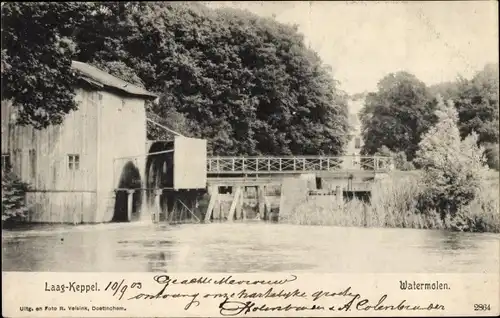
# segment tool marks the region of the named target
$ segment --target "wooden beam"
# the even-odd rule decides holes
[[[177,206],[177,201],[174,201],[174,202],[171,213],[170,212],[169,223],[173,223],[174,222],[174,218],[175,214],[177,214],[178,211]]]
[[[200,222],[199,218],[198,218],[192,210],[187,207],[187,206],[182,200],[178,199],[176,200],[181,203],[191,214],[193,216],[197,219],[198,222]]]
[[[186,137],[185,136],[173,130],[158,123],[148,118],[146,118],[147,121],[161,128],[162,128],[167,131],[179,136],[184,137]]]
[[[205,215],[205,222],[210,222],[211,216],[212,216],[212,212],[214,209],[216,202],[217,200],[218,202],[218,186],[212,186],[210,189],[210,199],[206,214]]]
[[[271,213],[271,206],[270,202],[269,202],[267,197],[264,194],[264,212],[265,210],[264,214],[269,218]]]
[[[147,191],[145,190],[139,190],[141,194],[141,204],[139,214],[140,212],[140,219],[143,220],[147,217],[146,214],[148,214],[149,220],[151,220],[151,216],[149,213],[148,208]]]
[[[265,218],[265,200],[264,195],[265,195],[263,186],[259,186],[257,189],[258,210],[258,211],[260,219],[264,220]]]
[[[154,206],[155,207],[154,210],[155,215],[154,219],[157,224],[160,220],[161,206],[161,200],[162,190],[157,190],[155,191]]]
[[[128,159],[132,158],[145,157],[151,155],[155,155],[160,154],[171,153],[175,151],[172,149],[168,150],[161,151],[148,153],[136,155],[120,157],[117,157],[112,160],[116,161],[114,160]]]
[[[228,215],[227,220],[229,221],[233,221],[236,207],[237,204],[241,195],[241,187],[236,187],[236,192],[235,190],[234,198],[231,205]]]
[[[50,190],[36,189],[29,189],[25,192],[28,193],[98,193],[94,190],[61,190],[53,189],[55,190],[49,189]],[[122,190],[131,190],[127,188]]]
[[[242,219],[243,217],[243,208],[242,210],[243,196],[244,192],[243,189],[240,193],[238,199],[237,197],[236,209],[235,213],[236,219]],[[241,188],[244,189],[244,187]]]
[[[127,221],[130,222],[132,221],[133,199],[134,190],[128,190],[127,193]]]
[[[244,194],[242,190],[241,194],[240,203],[240,207],[242,214],[242,219],[245,220],[247,219],[247,215],[246,211],[243,206],[244,198]]]
[[[180,212],[179,218],[178,222],[182,222],[184,219],[185,213],[185,209],[184,209],[181,207],[179,208]],[[176,206],[178,206],[177,204],[178,202],[183,203],[178,199],[177,198]]]

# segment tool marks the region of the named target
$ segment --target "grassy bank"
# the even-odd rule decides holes
[[[285,222],[294,224],[311,225],[374,227],[408,228],[425,229],[445,229],[468,232],[489,232],[500,233],[499,192],[498,177],[496,182],[485,182],[483,187],[469,204],[459,210],[454,217],[448,216],[443,219],[436,211],[428,211],[418,208],[418,196],[422,190],[418,177],[408,177],[399,179],[394,179],[390,182],[384,182],[373,191],[371,203],[364,203],[357,200],[349,201],[342,205],[337,204],[329,197],[310,197],[291,211]]]

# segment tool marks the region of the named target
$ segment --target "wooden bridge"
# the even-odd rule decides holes
[[[190,215],[198,221],[224,218],[228,220],[243,218],[243,203],[253,191],[258,204],[258,215],[262,218],[270,217],[271,205],[276,205],[276,199],[281,198],[279,203],[281,216],[290,208],[283,208],[284,204],[293,205],[293,197],[327,195],[340,202],[344,196],[356,193],[369,193],[376,177],[385,174],[393,168],[392,158],[379,156],[271,156],[249,157],[227,156],[207,157],[190,152],[188,148],[184,149],[181,156],[176,157],[175,151],[167,144],[157,149],[152,146],[146,158],[146,182],[131,188],[119,188],[115,190],[117,196],[123,197],[124,207],[127,211],[127,219],[132,219],[135,204],[134,197],[146,198],[141,204],[150,208],[156,221],[167,218],[172,223],[178,216],[181,220],[184,215]],[[199,195],[205,192],[201,189],[206,188],[209,200],[206,212],[197,212]],[[186,187],[184,183],[187,179],[196,181],[196,187]],[[114,162],[122,160],[139,160],[135,157],[116,158]],[[122,179],[122,175],[115,173],[116,183]],[[304,187],[299,194],[294,194],[299,187]]]
[[[280,218],[285,216],[295,205],[311,196],[322,195],[327,200],[332,200],[339,203],[343,201],[344,196],[363,195],[370,193],[374,183],[379,176],[385,175],[393,169],[393,163],[392,158],[379,156],[298,156],[276,157],[262,156],[264,157],[207,157],[207,187],[211,198],[204,217],[205,221],[223,218],[229,221],[234,219],[247,218],[246,213],[242,207],[247,189],[255,187],[255,197],[258,207],[258,217],[267,219],[272,218],[272,206],[276,206],[276,199],[279,198],[279,211]],[[278,190],[277,196],[269,193],[269,189]],[[269,202],[274,198],[275,204]]]
[[[207,159],[207,175],[230,175],[241,174],[245,175],[272,174],[294,174],[323,172],[360,171],[381,172],[381,173],[390,171],[393,166],[392,157],[372,156],[291,156],[287,157],[211,157]]]
[[[113,159],[113,180],[118,186],[115,190],[116,196],[120,195],[128,220],[132,219],[134,207],[141,204],[141,210],[151,209],[156,222],[160,220],[160,215],[172,222],[178,214],[182,220],[185,210],[197,221],[203,218],[207,220],[224,218],[231,220],[239,215],[244,218],[242,206],[247,192],[253,188],[258,202],[258,215],[262,218],[272,210],[266,194],[277,194],[280,198],[279,209],[282,216],[289,209],[284,205],[294,205],[294,199],[314,195],[334,196],[336,201],[341,202],[344,194],[369,192],[378,175],[383,175],[393,169],[392,158],[379,156],[227,156],[207,157],[207,141],[202,139],[188,138],[156,123],[148,120],[158,126],[176,134],[173,140],[151,140],[146,142],[147,153]],[[197,213],[200,194],[204,196],[208,193],[209,201],[205,213]],[[140,173],[132,173],[124,168],[130,167],[144,167],[144,180],[140,180]],[[224,201],[229,201],[229,207],[223,209]]]
[[[207,157],[207,190],[214,187],[246,187],[272,185],[282,185],[285,179],[298,177],[307,178],[314,178],[318,189],[323,188],[322,184],[333,186],[340,186],[345,192],[369,192],[374,180],[388,174],[393,168],[393,161],[391,157],[375,156],[307,156],[269,157]]]

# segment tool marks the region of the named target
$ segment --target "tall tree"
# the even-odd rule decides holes
[[[461,141],[458,125],[458,113],[451,100],[446,104],[439,98],[436,114],[438,121],[423,137],[420,143],[415,162],[422,167],[423,173],[422,181],[425,186],[425,191],[420,199],[422,206],[441,212],[443,218],[448,214],[454,216],[457,211],[474,199],[481,187],[481,183],[487,170],[482,147],[478,146],[477,141],[478,136],[474,131]]]
[[[18,111],[17,122],[23,125],[30,124],[37,128],[43,128],[51,124],[59,124],[66,114],[78,107],[74,99],[73,85],[77,79],[71,70],[71,58],[77,49],[72,37],[74,28],[81,24],[84,19],[90,16],[94,10],[94,4],[65,2],[61,3],[45,2],[7,2],[2,4],[2,98],[11,100]]]
[[[409,73],[405,72],[387,74],[378,84],[378,91],[367,95],[364,107],[361,112],[364,144],[362,151],[365,154],[373,154],[384,145],[392,152],[404,152],[409,161],[413,159],[422,135],[436,120],[433,111],[435,104],[428,91],[425,84]]]
[[[457,93],[453,99],[459,114],[459,127],[462,138],[468,135],[475,130],[479,136],[479,143],[499,143],[499,71],[498,64],[488,64],[470,80],[460,79],[457,84]]]
[[[472,79],[459,78],[454,82],[450,82],[433,85],[430,89],[441,94],[444,98],[453,100],[459,114],[459,119],[458,126],[460,130],[461,137],[464,138],[474,130],[478,135],[478,143],[485,147],[485,153],[488,160],[488,164],[491,168],[498,169],[499,137],[499,72],[498,64],[487,64],[482,70],[476,73]]]

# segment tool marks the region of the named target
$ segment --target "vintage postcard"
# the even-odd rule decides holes
[[[281,1],[207,2],[2,2],[2,137],[2,313],[4,317],[186,317],[495,316],[500,314],[499,110],[498,3],[494,1],[400,2]]]

